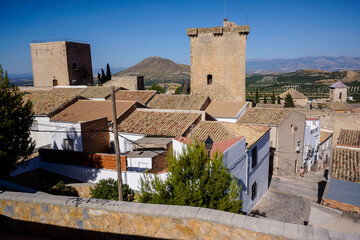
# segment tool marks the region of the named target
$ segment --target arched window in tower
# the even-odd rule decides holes
[[[77,70],[78,68],[77,63],[75,62],[73,62],[72,67],[73,70]]]
[[[339,100],[343,99],[342,98],[342,92],[340,92],[339,96]]]
[[[53,86],[55,86],[53,87],[58,86],[58,81],[55,79],[53,79]]]
[[[212,85],[212,75],[210,74],[208,75],[207,76],[207,85]]]

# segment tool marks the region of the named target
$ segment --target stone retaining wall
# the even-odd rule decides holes
[[[0,227],[21,233],[61,239],[94,239],[100,237],[108,239],[120,238],[125,239],[154,238],[175,239],[330,239],[360,239],[355,236],[342,233],[333,232],[325,229],[314,227],[291,224],[272,220],[256,218],[221,211],[195,207],[134,203],[49,195],[45,196],[38,196],[33,194],[9,192],[2,191],[0,195]]]

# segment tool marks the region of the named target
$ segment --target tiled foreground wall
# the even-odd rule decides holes
[[[58,196],[50,195],[7,192],[0,192],[0,227],[13,230],[27,234],[33,234],[47,237],[68,239],[81,238],[81,239],[98,238],[115,239],[120,233],[122,239],[146,238],[150,237],[170,239],[286,239],[357,239],[355,236],[334,232],[319,228],[285,223],[273,220],[261,219],[209,209],[194,207],[133,203]]]

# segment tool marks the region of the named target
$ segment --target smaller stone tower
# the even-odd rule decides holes
[[[245,68],[246,46],[246,40],[250,30],[249,25],[238,25],[232,22],[228,22],[225,18],[222,27],[198,28],[187,28],[187,34],[190,38],[191,50],[191,93],[193,94],[209,96],[213,100],[237,101],[246,101],[245,90]]]
[[[93,78],[91,58],[90,45],[82,43],[66,41],[59,41],[55,42],[49,42],[33,43],[30,45],[33,71],[34,86],[59,86],[82,85],[93,85]]]
[[[334,84],[330,86],[330,100],[333,102],[346,102],[347,100],[347,86],[340,81],[339,81]]]

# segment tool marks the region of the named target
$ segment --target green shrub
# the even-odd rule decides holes
[[[56,195],[71,196],[79,196],[78,192],[77,191],[74,187],[70,186],[66,186],[64,182],[62,181],[61,181],[56,184],[56,185],[49,189],[49,193],[52,194]]]
[[[117,180],[110,178],[108,179],[104,179],[99,181],[94,187],[94,188],[90,187],[90,194],[92,198],[102,199],[113,200],[118,200],[119,198],[118,189],[118,185]],[[130,202],[134,200],[134,191],[127,184],[123,184],[123,200],[126,201],[130,201]]]

